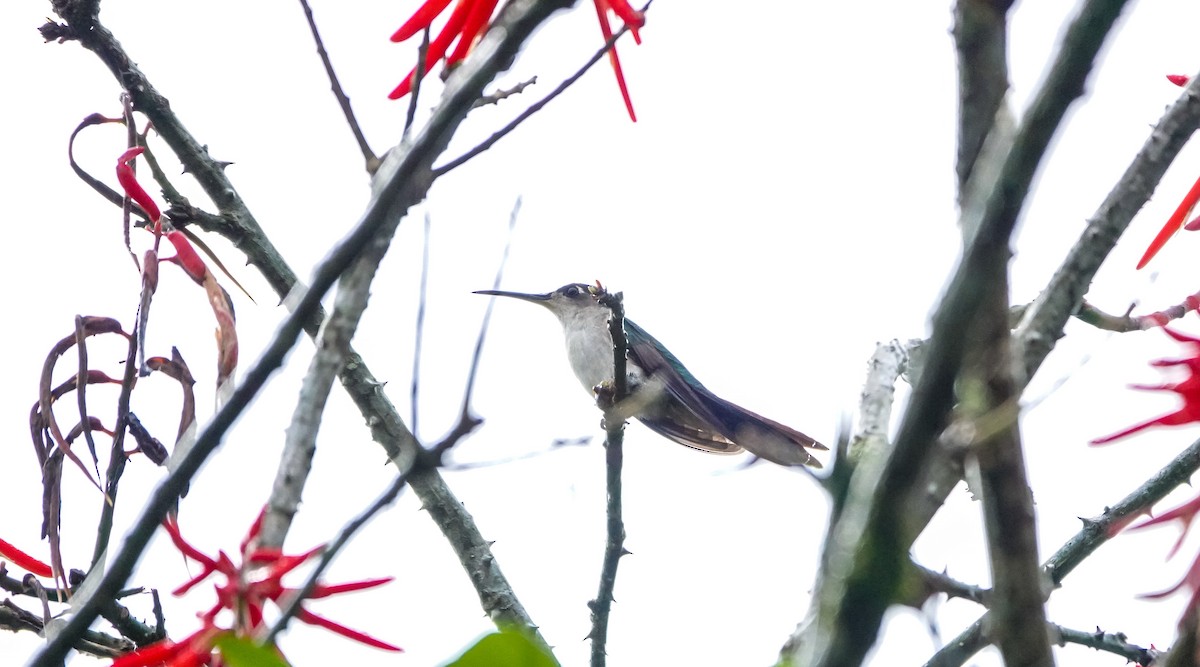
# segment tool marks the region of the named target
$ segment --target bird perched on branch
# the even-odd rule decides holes
[[[628,342],[627,373],[629,396],[612,408],[618,413],[627,413],[657,433],[682,445],[712,453],[735,454],[745,450],[758,457],[786,466],[802,465],[818,468],[822,465],[808,450],[824,450],[828,448],[805,434],[720,398],[703,386],[674,355],[657,340],[631,320],[624,319],[624,331]],[[600,285],[573,283],[544,294],[483,290],[475,293],[513,298],[541,305],[557,316],[563,328],[569,362],[576,376],[590,394],[611,389],[614,373],[614,343],[609,328],[611,309],[600,301],[606,293]]]

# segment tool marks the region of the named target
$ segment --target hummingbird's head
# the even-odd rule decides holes
[[[544,306],[565,322],[575,318],[587,311],[602,309],[608,310],[599,304],[599,298],[606,293],[598,280],[595,285],[576,283],[567,284],[549,293],[524,293],[495,290],[484,290],[473,292],[479,294],[515,298]]]

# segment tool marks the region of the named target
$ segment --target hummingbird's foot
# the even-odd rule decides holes
[[[601,428],[607,431],[610,424],[624,424],[630,415],[626,415],[617,409],[619,404],[616,400],[616,384],[609,379],[593,387],[593,391],[596,398],[597,405],[604,414],[601,421]]]
[[[602,425],[622,423],[646,413],[663,393],[663,384],[655,378],[651,378],[633,385],[630,394],[619,401],[616,400],[615,384],[609,379],[592,388],[597,398],[597,404],[604,413]]]
[[[616,387],[614,382],[610,380],[606,380],[593,387],[593,392],[596,398],[597,405],[602,410],[606,412],[613,408],[616,403]]]

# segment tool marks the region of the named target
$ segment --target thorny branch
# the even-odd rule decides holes
[[[592,644],[591,667],[603,667],[606,663],[607,632],[618,566],[621,557],[629,553],[624,547],[625,531],[622,515],[622,481],[624,421],[606,415],[605,425],[606,435],[605,447],[606,457],[606,539],[597,597],[589,602],[592,626],[588,636]],[[600,397],[607,409],[609,399],[614,407],[628,396],[627,360],[628,344],[624,329],[623,294],[603,292],[599,298],[601,305],[610,309],[609,329],[613,342],[614,375],[612,395]],[[606,413],[616,412],[606,409]]]
[[[227,429],[283,360],[303,327],[315,327],[320,320],[319,299],[377,233],[388,233],[410,207],[422,199],[433,180],[431,165],[488,81],[511,63],[523,41],[554,12],[571,4],[566,0],[555,2],[519,0],[506,6],[496,23],[501,29],[490,31],[473,55],[451,77],[439,108],[411,143],[391,153],[377,176],[374,196],[359,224],[316,270],[312,284],[283,323],[277,335],[197,440],[189,453],[150,496],[144,510],[91,596],[79,605],[75,615],[35,658],[33,665],[58,665],[71,645],[94,620],[103,601],[112,597],[131,573],[144,547],[186,483],[215,449]],[[97,54],[130,92],[136,107],[148,116],[204,188],[232,222],[221,230],[255,262],[280,294],[286,294],[295,283],[295,276],[272,248],[221,169],[180,124],[162,98],[98,20],[98,4],[79,1],[56,4],[55,8],[84,46]],[[394,457],[405,445],[411,454],[417,446],[393,408],[382,396],[357,355],[350,354],[341,373],[344,385],[355,385],[351,392],[370,417],[378,439],[389,426],[394,430],[382,439]],[[498,598],[504,606],[487,608],[496,620],[517,623],[535,633],[534,626],[517,601],[493,562],[481,578],[471,571],[482,598],[493,605]],[[469,555],[460,548],[464,541],[475,546],[484,544],[462,506],[429,512],[447,522],[440,523],[463,559]],[[433,469],[424,469],[410,479],[428,506],[437,503],[458,505]],[[371,397],[364,397],[361,386],[367,383]],[[497,586],[507,593],[496,596]]]
[[[1084,4],[1067,32],[1048,76],[1036,95],[999,170],[974,235],[934,317],[933,332],[926,361],[890,456],[881,464],[860,466],[851,482],[849,501],[828,541],[814,602],[818,607],[816,622],[805,636],[793,636],[783,649],[783,659],[806,665],[859,665],[876,638],[883,614],[900,584],[901,560],[922,526],[912,525],[906,512],[953,403],[953,383],[958,376],[965,350],[961,333],[977,314],[982,295],[994,272],[980,269],[1008,261],[1008,242],[1037,168],[1069,105],[1080,95],[1094,59],[1125,4],[1124,0],[1093,0]]]
[[[1043,564],[1042,568],[1051,585],[1056,587],[1080,564],[1098,548],[1114,536],[1120,528],[1147,511],[1181,484],[1185,484],[1200,467],[1200,440],[1197,440],[1142,485],[1117,503],[1109,507],[1097,518],[1083,519],[1083,528],[1064,544]],[[990,642],[983,631],[991,615],[985,614],[952,640],[926,663],[926,667],[958,667]]]

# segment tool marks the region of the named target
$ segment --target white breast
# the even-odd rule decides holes
[[[599,308],[574,311],[566,314],[562,321],[568,357],[573,371],[590,396],[594,387],[613,378],[613,345],[611,336],[608,330],[608,310]]]

